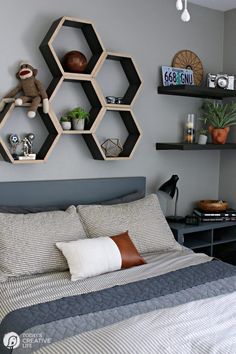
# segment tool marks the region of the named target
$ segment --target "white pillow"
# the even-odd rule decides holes
[[[57,242],[56,245],[61,251],[65,257],[68,263],[71,275],[71,280],[74,281],[79,280],[109,272],[110,272],[124,268],[128,268],[139,265],[145,264],[144,259],[140,256],[132,242],[127,231],[126,233],[111,237],[101,237],[94,239],[87,239],[68,242]]]
[[[85,206],[78,206],[77,209],[80,215],[83,224],[86,230],[88,237],[95,238],[101,236],[110,236],[121,233],[125,230],[128,230],[131,239],[139,252],[142,253],[158,251],[181,250],[182,248],[176,241],[163,214],[157,197],[155,194],[151,194],[140,200],[128,203],[108,206],[95,205]]]

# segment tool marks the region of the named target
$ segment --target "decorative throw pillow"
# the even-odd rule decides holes
[[[181,250],[181,246],[176,242],[163,214],[157,197],[155,194],[151,194],[140,200],[129,203],[109,206],[94,205],[88,206],[78,206],[77,209],[80,215],[83,224],[86,230],[88,237],[110,236],[121,233],[124,230],[129,230],[129,234],[134,244],[139,252],[142,253],[158,251]]]
[[[66,211],[60,211],[44,212],[33,214],[29,214],[25,215],[21,214],[16,215],[12,214],[0,214],[0,272],[6,276],[17,276],[54,271],[62,271],[69,268],[64,258],[55,245],[56,242],[78,240],[76,239],[86,238],[86,234],[84,230],[74,206],[70,206]]]
[[[102,237],[95,239],[88,239],[69,242],[57,242],[56,245],[61,251],[65,257],[68,263],[71,275],[71,280],[74,281],[83,279],[105,273],[140,265],[145,264],[144,259],[139,254],[131,240],[127,231],[126,233],[111,237]]]

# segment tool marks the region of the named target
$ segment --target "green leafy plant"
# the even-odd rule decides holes
[[[201,109],[203,113],[201,118],[198,118],[201,120],[206,124],[213,127],[214,128],[222,128],[229,127],[233,125],[236,125],[236,103],[232,103],[224,104],[218,101],[206,100],[203,104]]]
[[[197,131],[197,135],[199,136],[200,135],[204,135],[208,136],[209,133],[207,129],[200,129],[198,130]]]
[[[69,122],[72,120],[67,116],[62,116],[60,119],[61,124],[62,123],[65,122]]]
[[[84,120],[89,119],[89,113],[81,107],[77,107],[75,108],[66,114],[66,116],[70,119]]]

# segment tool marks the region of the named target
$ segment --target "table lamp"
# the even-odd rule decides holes
[[[177,183],[179,179],[178,175],[172,175],[172,177],[170,179],[160,186],[159,191],[161,191],[165,193],[171,197],[173,199],[176,194],[175,202],[175,206],[174,215],[172,216],[167,216],[166,218],[168,222],[184,222],[185,218],[181,216],[177,216],[177,207],[179,195],[179,191],[177,185]]]

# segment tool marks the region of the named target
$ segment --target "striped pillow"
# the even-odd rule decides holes
[[[142,253],[158,251],[181,250],[181,246],[176,242],[163,214],[157,197],[155,194],[151,194],[140,200],[128,203],[109,206],[94,205],[86,206],[78,206],[77,209],[80,215],[83,224],[86,230],[88,237],[110,236],[121,233],[124,230],[128,230],[131,238],[138,251]]]
[[[127,231],[126,233],[111,237],[102,237],[95,239],[88,239],[69,242],[60,242],[55,244],[61,251],[65,257],[68,263],[71,275],[71,280],[74,281],[79,280],[113,271],[140,265],[145,264],[144,259],[139,254],[131,240]]]
[[[68,269],[66,261],[55,245],[56,242],[68,240],[69,241],[86,238],[86,235],[75,208],[76,207],[72,206],[65,211],[60,211],[44,212],[24,215],[22,214],[15,215],[11,214],[0,213],[0,280],[8,276],[17,276],[48,272],[53,271],[62,271]]]

